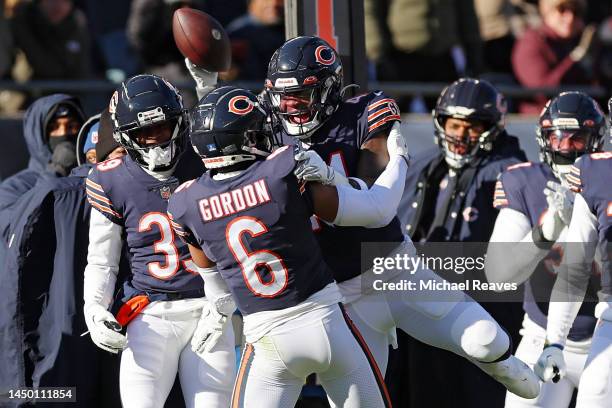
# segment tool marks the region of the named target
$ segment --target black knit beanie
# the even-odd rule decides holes
[[[108,107],[101,113],[100,124],[98,132],[98,141],[95,148],[97,161],[100,162],[105,160],[111,152],[121,145],[113,138],[113,127]]]

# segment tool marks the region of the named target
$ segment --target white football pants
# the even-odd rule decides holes
[[[581,379],[577,399],[576,408],[607,408],[612,407],[612,321],[600,318],[597,325],[593,336],[591,348],[585,366]]]
[[[469,359],[482,368],[482,364],[474,360],[491,362],[503,356],[508,350],[510,343],[508,336],[492,317],[476,302],[459,290],[449,290],[432,292],[400,290],[396,291],[372,291],[364,293],[365,288],[371,286],[372,277],[365,277],[361,283],[347,283],[352,286],[351,292],[362,290],[361,295],[345,306],[347,311],[366,341],[376,360],[381,371],[385,374],[388,361],[388,345],[392,343],[395,326],[420,341],[435,347],[444,349]],[[408,270],[397,271],[386,278],[384,274],[373,278],[397,283],[407,280],[416,282],[433,280],[440,282],[444,280],[432,271],[427,269],[420,269],[411,275]],[[415,250],[411,242],[407,241],[395,252],[413,254]],[[338,285],[341,291],[347,288],[344,282]],[[358,281],[363,275],[354,279]]]
[[[533,399],[525,399],[509,392],[506,393],[505,408],[537,407],[542,408],[566,408],[571,401],[574,390],[579,385],[591,343],[591,339],[579,342],[573,342],[568,340],[567,345],[563,352],[563,354],[567,369],[566,376],[557,383],[548,382],[542,383],[539,396]],[[545,329],[539,326],[525,315],[523,322],[523,327],[520,332],[522,338],[516,351],[515,355],[533,369],[544,348],[545,336]]]
[[[175,380],[177,372],[187,408],[202,407],[225,408],[229,406],[233,382],[235,378],[235,345],[232,325],[228,326],[214,352],[209,353],[202,359],[191,349],[190,343],[202,310],[192,311],[169,314],[151,314],[141,313],[127,326],[127,348],[122,352],[120,371],[120,389],[122,406],[132,408],[162,408]]]
[[[347,408],[360,407],[382,408],[390,405],[383,377],[355,327],[338,305],[334,305],[313,310],[274,328],[263,337],[251,345],[246,343],[232,398],[231,408],[246,407],[286,408],[294,407],[306,378],[310,373],[317,373],[319,382],[335,405]]]

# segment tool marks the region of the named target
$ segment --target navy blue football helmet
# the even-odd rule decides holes
[[[492,85],[488,81],[468,78],[461,78],[444,89],[438,99],[433,112],[433,118],[436,142],[444,152],[446,161],[451,168],[461,168],[473,160],[479,152],[488,152],[492,150],[494,141],[504,130],[507,105],[504,96]],[[485,128],[475,143],[468,141],[460,141],[445,132],[445,123],[448,118],[454,118],[469,121],[477,121],[483,124]],[[453,152],[449,145],[460,143],[468,143],[465,155]]]
[[[163,171],[171,169],[176,163],[185,149],[188,126],[188,116],[180,94],[171,84],[161,77],[146,74],[135,76],[123,82],[113,94],[109,107],[109,111],[113,125],[114,138],[124,147],[132,159],[141,166],[151,171]],[[170,139],[159,143],[149,144],[139,144],[136,137],[142,132],[164,124],[169,125],[170,131]]]
[[[577,158],[586,153],[601,151],[603,147],[607,127],[605,115],[596,101],[584,92],[571,91],[562,93],[548,101],[540,116],[536,130],[537,139],[540,149],[540,159],[549,165],[560,179],[569,171],[569,167],[574,163]]]
[[[331,115],[335,111],[342,100],[343,82],[343,75],[341,59],[337,53],[327,42],[320,38],[309,36],[301,36],[287,41],[274,53],[269,64],[265,88],[266,94],[273,113],[288,134],[302,139],[309,138]]]
[[[201,99],[191,112],[190,129],[190,135],[192,146],[202,159],[206,168],[213,169],[226,168],[242,162],[255,160],[259,157],[266,157],[272,150],[272,138],[267,121],[267,116],[255,95],[247,90],[231,86],[224,86],[214,90]]]

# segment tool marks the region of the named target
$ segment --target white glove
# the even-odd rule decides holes
[[[218,73],[216,72],[210,72],[193,64],[188,58],[185,58],[185,65],[191,76],[195,80],[196,84],[196,91],[199,99],[202,99],[206,95],[213,89],[214,89],[217,83]]]
[[[228,321],[228,316],[220,313],[215,306],[209,303],[203,308],[201,316],[193,335],[191,342],[191,347],[193,351],[201,357],[205,354],[212,351],[220,339],[223,334],[223,331]]]
[[[534,367],[534,371],[541,380],[545,382],[551,381],[556,383],[566,375],[566,366],[563,355],[563,350],[556,346],[549,346],[545,347],[536,364]]]
[[[574,193],[567,187],[553,181],[548,181],[544,190],[544,191],[549,207],[555,207],[561,220],[565,225],[569,226],[573,209]]]
[[[558,213],[555,208],[551,208],[550,205],[547,211],[543,218],[542,225],[541,223],[542,236],[548,241],[552,242],[556,242],[565,226]]]
[[[299,162],[294,171],[296,177],[301,180],[314,182],[318,182],[325,185],[349,184],[348,179],[344,176],[336,172],[332,167],[328,166],[318,154],[313,150],[309,150],[307,151],[300,151],[295,156],[295,160]]]
[[[402,134],[401,129],[401,123],[396,121],[393,125],[389,133],[387,140],[387,149],[390,156],[398,155],[404,158],[408,162],[410,157],[409,155],[408,142],[407,138]]]
[[[92,304],[84,310],[86,324],[89,330],[93,342],[100,348],[109,352],[116,354],[127,346],[127,338],[119,332],[123,329],[113,315],[100,304]]]

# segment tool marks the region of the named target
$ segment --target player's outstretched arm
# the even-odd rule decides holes
[[[364,181],[356,179],[344,182],[339,179],[347,180],[324,163],[322,159],[313,151],[301,152],[296,155],[296,159],[303,162],[296,170],[296,176],[301,179],[336,186],[338,203],[335,217],[330,219],[330,213],[318,214],[315,201],[315,213],[325,220],[341,226],[354,226],[379,227],[387,225],[397,213],[397,207],[403,193],[409,157],[406,137],[401,133],[400,122],[395,122],[386,140],[381,136],[375,139],[384,141],[386,147],[377,154],[387,157],[380,160],[386,164],[372,186],[368,188]],[[334,195],[328,191],[327,195]]]
[[[577,315],[585,295],[591,273],[591,268],[598,242],[597,221],[581,194],[577,193],[575,200],[571,220],[564,246],[564,257],[551,294],[552,299],[549,306],[546,339],[547,343],[565,345],[566,339],[570,329]]]
[[[191,347],[193,351],[200,355],[213,351],[215,346],[223,335],[223,330],[231,323],[230,318],[236,308],[231,294],[224,280],[218,271],[215,264],[209,260],[201,249],[188,243],[189,251],[201,277],[204,281],[206,297],[209,303],[203,308],[201,316],[191,341]]]
[[[565,245],[563,262],[560,268],[551,295],[551,300],[549,304],[545,346],[534,368],[535,373],[544,381],[550,381],[557,382],[564,377],[566,369],[562,351],[565,345],[568,334],[581,306],[589,281],[592,262],[595,254],[597,238],[597,222],[582,195],[577,193]]]
[[[509,282],[522,283],[529,278],[539,263],[549,253],[549,249],[540,248],[533,243],[531,224],[526,215],[519,211],[509,208],[502,208],[496,220],[487,250],[485,265],[485,273],[489,282],[505,283]]]
[[[231,296],[231,294],[224,280],[216,268],[216,264],[209,259],[204,253],[201,248],[199,248],[189,243],[188,246],[192,259],[196,266],[205,283],[206,296],[209,301],[215,301],[220,298]]]
[[[214,89],[217,83],[218,76],[218,72],[210,72],[203,68],[199,67],[194,64],[187,58],[185,58],[185,65],[192,78],[196,81],[196,92],[199,100],[204,97]]]

